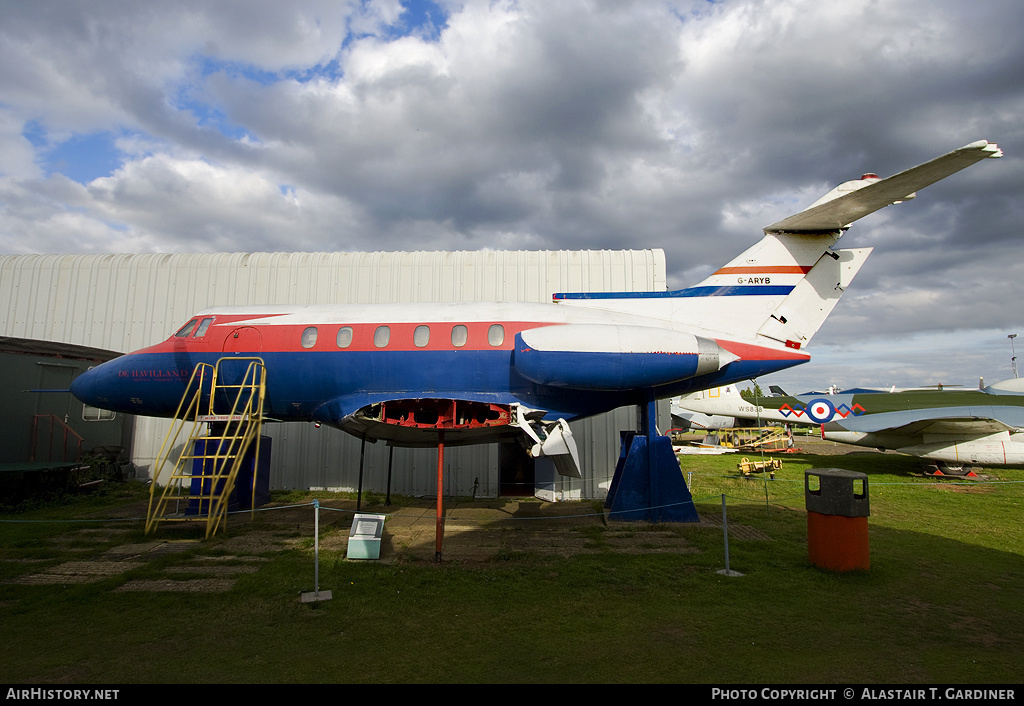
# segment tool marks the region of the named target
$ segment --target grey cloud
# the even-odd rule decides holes
[[[1019,229],[1024,137],[1019,29],[1024,8],[1015,2],[824,3],[799,0],[653,3],[540,1],[443,3],[450,15],[420,33],[403,37],[396,3],[323,2],[9,3],[0,8],[0,146],[19,158],[0,180],[0,249],[12,252],[120,247],[153,250],[548,248],[665,248],[672,287],[691,285],[760,237],[760,227],[805,206],[833,186],[870,170],[885,177],[978,138],[999,142],[1008,156],[975,167],[922,191],[916,200],[862,220],[843,238],[842,247],[874,246],[876,251],[814,344],[849,345],[909,332],[1013,325],[1002,303],[1020,299]],[[31,174],[18,122],[44,124],[53,142],[72,131],[126,133],[122,169],[87,186]]]

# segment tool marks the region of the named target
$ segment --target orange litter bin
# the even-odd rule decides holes
[[[840,469],[810,469],[805,472],[805,497],[808,527],[808,550],[810,562],[815,566],[836,571],[866,570],[870,569],[868,527],[869,506],[868,479],[866,474]]]

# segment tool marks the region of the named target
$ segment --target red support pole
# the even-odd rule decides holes
[[[436,515],[435,544],[435,562],[440,562],[442,554],[443,522],[443,473],[444,451],[444,432],[440,430],[438,440],[437,492]]]

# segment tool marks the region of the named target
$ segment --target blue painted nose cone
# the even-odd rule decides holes
[[[175,361],[171,358],[154,355],[140,355],[132,353],[124,355],[104,363],[82,374],[72,382],[70,390],[74,396],[87,405],[110,411],[137,415],[158,416],[173,416],[184,393],[187,379],[181,381]]]
[[[97,376],[95,373],[96,369],[90,369],[77,377],[71,384],[70,389],[73,395],[80,401],[88,405],[97,406],[95,398],[95,381]]]
[[[116,380],[116,371],[111,371],[110,363],[104,363],[81,374],[71,384],[70,389],[72,394],[79,400],[85,404],[102,409],[113,409],[110,405],[111,397],[117,389],[110,384],[112,376]]]

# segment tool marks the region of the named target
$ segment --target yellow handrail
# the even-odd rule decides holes
[[[193,422],[185,451],[179,455],[170,479],[155,507],[153,501],[155,490],[151,487],[150,508],[145,531],[149,533],[161,519],[201,519],[204,502],[208,511],[206,537],[212,536],[226,517],[228,500],[244,457],[255,439],[255,454],[258,461],[263,404],[265,397],[265,362],[259,357],[223,357],[213,365],[201,364],[197,365],[175,414],[176,421],[168,431],[160,451],[154,481],[159,475],[186,423]],[[198,501],[198,512],[195,516],[171,517],[166,513],[171,499]],[[201,459],[204,465],[197,495],[190,486],[188,495],[182,494],[182,481],[197,477],[184,463]],[[247,364],[239,383],[222,383],[226,376],[221,365],[227,361]],[[202,422],[214,423],[224,421],[221,434],[202,436],[197,430]],[[230,403],[230,412],[218,414],[218,400],[224,398]],[[255,507],[256,476],[258,467],[254,469],[251,507]],[[203,406],[203,394],[209,379],[209,402]],[[200,453],[196,443],[201,437],[209,440]]]
[[[220,523],[226,516],[227,500],[247,451],[255,438],[257,443],[256,456],[258,460],[262,406],[265,394],[265,381],[263,360],[259,358],[220,358],[215,367],[215,375],[219,377],[221,363],[228,361],[236,362],[248,360],[248,365],[240,383],[236,385],[218,385],[215,381],[214,390],[237,388],[227,420],[224,432],[218,444],[218,452],[214,461],[214,478],[225,477],[224,491],[217,496],[216,504],[211,507],[208,523],[207,538],[215,533]],[[211,396],[210,408],[211,416],[215,414],[215,396]],[[252,506],[255,502],[256,475],[254,469]],[[224,468],[230,460],[231,466],[227,474],[223,473]],[[229,443],[227,450],[221,455],[225,440]],[[235,427],[232,434],[232,423]]]
[[[205,381],[209,378],[211,382],[211,399],[215,368],[209,364],[201,363],[195,367],[174,415],[172,424],[166,434],[157,457],[152,476],[153,481],[150,487],[150,496],[145,533],[151,533],[158,521],[155,516],[160,514],[169,499],[167,495],[176,488],[173,471],[171,480],[164,488],[154,510],[153,501],[159,478],[174,446],[190,418],[193,425],[188,438],[193,439],[199,423],[198,416]],[[189,395],[194,383],[196,386],[195,391]]]

